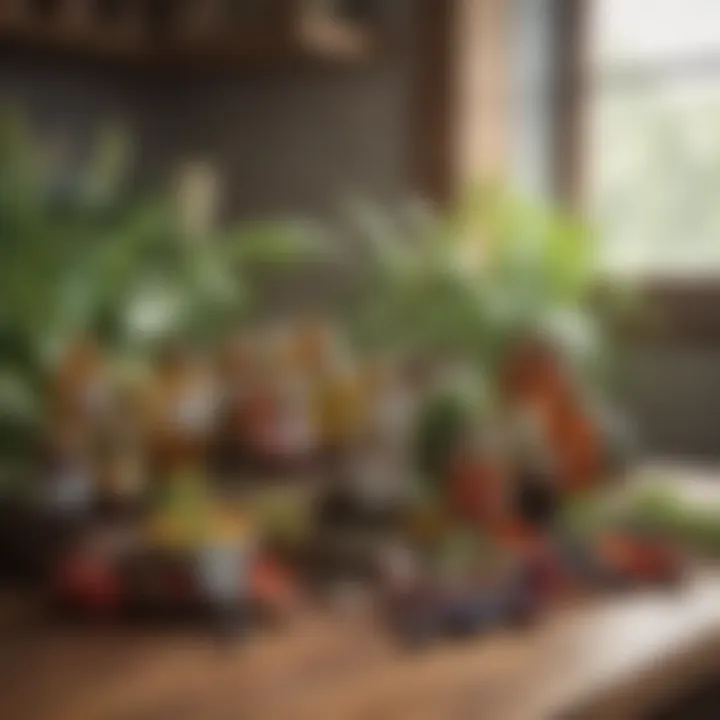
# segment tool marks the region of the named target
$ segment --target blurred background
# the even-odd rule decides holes
[[[564,501],[649,462],[666,467],[713,466],[720,448],[720,133],[720,6],[713,0],[0,0],[0,563],[36,591],[88,593],[101,615],[131,593],[156,598],[155,567],[192,555],[191,580],[218,605],[223,632],[238,621],[224,612],[237,598],[236,568],[264,613],[286,616],[305,587],[382,570],[397,580],[390,544],[429,533],[435,540],[468,519],[528,561],[507,518],[520,514],[534,564]],[[675,499],[660,498],[641,520],[716,552],[718,517],[678,520]],[[92,563],[137,551],[139,526],[163,557],[122,572]],[[634,580],[678,567],[663,554],[662,571],[623,567]],[[451,384],[452,400],[438,411],[433,393]],[[547,647],[527,644],[525,662],[538,662]],[[272,660],[292,685],[291,660]],[[479,500],[463,483],[494,489]],[[18,693],[18,718],[27,716],[27,694]],[[352,636],[330,633],[336,646],[353,644]],[[671,625],[677,613],[648,626]]]
[[[17,30],[11,17],[23,3],[3,3],[3,60],[0,79],[3,106],[21,107],[39,136],[71,177],[99,132],[108,125],[121,126],[132,141],[132,180],[139,188],[168,183],[185,168],[200,164],[213,175],[219,215],[226,219],[298,214],[335,219],[347,198],[363,198],[391,207],[412,195],[443,202],[460,192],[477,171],[501,171],[514,189],[579,199],[598,226],[611,273],[638,275],[655,287],[673,314],[672,340],[632,348],[627,357],[628,403],[652,449],[660,453],[713,456],[716,450],[715,371],[712,269],[717,253],[713,210],[715,59],[713,2],[596,2],[586,11],[543,0],[509,2],[496,17],[452,24],[442,9],[426,19],[410,1],[374,2],[367,0],[342,9],[370,27],[370,38],[295,53],[263,48],[232,49],[233,58],[210,58],[196,47],[193,60],[138,62],[146,49],[159,56],[172,21],[153,20],[152,37],[139,51],[119,34],[133,35],[133,9],[119,10],[120,3],[104,3],[97,37],[61,27],[56,2],[38,2],[28,32]],[[114,23],[119,29],[102,36],[104,26]],[[162,4],[158,2],[152,18],[162,17]]]

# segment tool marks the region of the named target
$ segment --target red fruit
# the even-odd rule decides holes
[[[650,582],[659,582],[672,581],[680,575],[681,564],[678,555],[669,547],[663,544],[648,541],[638,544],[635,550],[634,564],[636,573],[642,578]]]
[[[603,451],[600,433],[580,407],[569,397],[562,402],[558,403],[550,417],[550,439],[557,457],[564,490],[569,491],[584,490],[602,474]]]
[[[567,378],[558,355],[550,348],[539,342],[531,341],[516,347],[506,361],[504,380],[505,391],[510,400],[521,404],[543,402],[554,404],[567,393]]]
[[[500,518],[498,522],[493,524],[491,530],[492,536],[498,544],[509,549],[521,553],[527,553],[538,544],[538,533],[536,529],[516,517],[508,516]]]
[[[677,579],[681,571],[681,562],[679,556],[667,545],[654,541],[614,535],[604,538],[601,543],[600,550],[601,557],[613,570],[642,582],[668,582]]]
[[[91,556],[79,555],[70,559],[59,573],[59,591],[61,596],[85,609],[103,614],[108,613],[112,614],[119,610],[122,600],[122,586],[116,571],[105,559]]]
[[[278,561],[268,558],[257,560],[251,571],[250,585],[253,598],[261,604],[276,609],[286,608],[291,603],[293,594],[293,585],[289,574]]]
[[[468,522],[485,524],[495,522],[503,513],[505,506],[505,482],[501,468],[469,458],[459,458],[453,465],[450,472],[449,491],[449,498],[452,511],[460,518]]]

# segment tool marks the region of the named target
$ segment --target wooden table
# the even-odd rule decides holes
[[[18,622],[0,627],[0,715],[6,720],[149,720],[282,719],[453,718],[532,719],[563,715],[570,717],[632,718],[659,705],[720,669],[720,578],[702,575],[683,589],[669,593],[646,593],[597,603],[589,607],[562,610],[536,628],[495,635],[459,645],[445,645],[413,655],[399,651],[364,613],[307,617],[289,629],[222,647],[206,637],[177,633],[57,631]]]
[[[447,644],[412,655],[397,648],[366,611],[345,609],[305,616],[290,628],[223,646],[205,636],[176,631],[57,631],[44,626],[27,607],[0,609],[0,716],[5,720],[397,720],[448,720],[472,718],[536,720],[545,717],[638,718],[720,671],[720,575],[705,571],[692,578],[682,589],[631,594],[563,609],[534,628],[496,634],[461,644]]]

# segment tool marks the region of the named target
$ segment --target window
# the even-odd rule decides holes
[[[512,124],[511,163],[511,177],[520,192],[531,196],[551,196],[553,191],[554,155],[552,88],[554,65],[553,47],[555,36],[553,24],[555,20],[552,0],[512,0],[511,7],[512,49],[511,62],[512,102],[510,120]]]
[[[589,207],[600,233],[604,260],[611,271],[665,277],[709,275],[720,276],[720,0],[593,0],[590,30],[590,91],[587,176]]]

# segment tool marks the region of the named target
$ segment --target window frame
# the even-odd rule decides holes
[[[589,118],[590,70],[589,66],[592,4],[603,0],[556,0],[556,20],[559,32],[555,55],[556,79],[554,170],[557,197],[573,211],[583,215],[587,210],[588,196],[588,158],[585,152]],[[659,278],[650,275],[635,281],[657,321],[625,329],[629,339],[653,344],[720,345],[720,271],[716,278]]]
[[[440,207],[448,207],[462,192],[463,179],[457,169],[456,160],[461,140],[459,131],[461,106],[457,101],[462,71],[458,57],[458,15],[464,2],[499,3],[502,8],[511,5],[507,0],[418,0],[415,4],[414,88],[410,116],[410,179],[417,191]],[[589,64],[591,3],[602,0],[553,0],[553,11],[556,24],[554,48],[552,166],[553,191],[558,201],[582,217],[587,208],[587,158],[584,152],[588,124]],[[720,344],[720,278],[715,279],[661,279],[649,277],[637,283],[653,314],[662,321],[620,330],[629,339],[654,344]],[[511,47],[505,50],[505,63],[510,64]],[[473,41],[482,42],[483,33],[478,32]],[[485,27],[484,33],[497,29]]]

